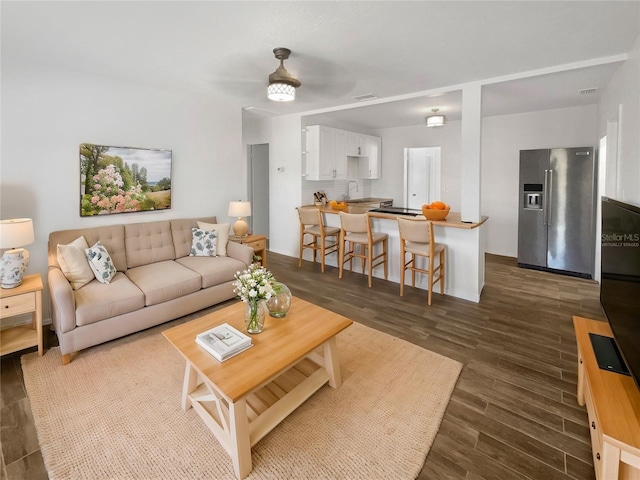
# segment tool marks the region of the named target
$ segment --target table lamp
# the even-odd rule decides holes
[[[246,201],[231,201],[229,204],[228,216],[233,217],[238,217],[237,221],[233,224],[233,230],[236,236],[240,236],[242,237],[247,236],[248,232],[248,226],[246,222],[242,217],[246,217],[251,216],[251,207],[250,202]]]
[[[1,287],[6,289],[15,288],[22,284],[24,274],[28,266],[29,260],[29,252],[25,249],[20,247],[34,243],[34,232],[32,219],[28,218],[17,218],[19,219],[0,220],[0,249],[7,249],[0,260],[0,267]]]

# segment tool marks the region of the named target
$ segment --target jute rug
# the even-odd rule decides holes
[[[44,461],[51,479],[234,479],[230,458],[193,410],[183,411],[180,406],[184,366],[183,359],[160,333],[169,324],[83,351],[68,366],[62,366],[59,348],[51,348],[42,358],[33,353],[22,357],[24,376]],[[344,383],[337,390],[325,385],[252,449],[253,469],[248,479],[394,479],[415,478],[419,473],[437,432],[462,366],[457,362],[360,324],[355,323],[337,337]]]

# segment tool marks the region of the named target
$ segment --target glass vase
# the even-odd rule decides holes
[[[284,317],[290,309],[292,296],[288,287],[283,283],[277,281],[272,284],[274,293],[267,302],[267,306],[269,311],[269,315],[273,317],[280,318]]]
[[[250,300],[246,302],[245,315],[245,324],[248,334],[257,334],[263,331],[265,319],[266,305],[264,300]]]

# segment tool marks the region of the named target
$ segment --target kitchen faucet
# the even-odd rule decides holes
[[[348,200],[352,197],[350,197],[350,193],[353,187],[350,186],[352,185],[350,184],[355,183],[355,189],[357,193],[359,191],[358,186],[358,182],[353,180],[349,180],[348,183],[347,193],[348,194],[344,195],[344,200]]]

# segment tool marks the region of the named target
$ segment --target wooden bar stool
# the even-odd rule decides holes
[[[329,227],[325,226],[319,209],[314,207],[297,207],[300,221],[300,240],[299,269],[302,265],[303,249],[313,249],[313,261],[316,262],[317,251],[320,251],[321,272],[324,273],[325,269],[325,256],[338,250],[338,241],[340,229],[337,227]],[[311,242],[305,243],[305,235],[311,235]],[[326,240],[334,236],[333,243],[327,244]]]
[[[415,289],[416,272],[428,274],[428,305],[432,304],[432,293],[434,284],[440,282],[440,295],[444,294],[445,262],[445,245],[434,242],[433,222],[422,219],[411,219],[398,217],[400,244],[401,263],[400,288],[400,296],[404,295],[404,282],[406,269],[412,271],[412,285]],[[428,257],[428,268],[424,269],[416,267],[416,256]],[[434,265],[435,255],[439,256],[438,266]],[[411,259],[406,262],[406,253],[411,253]],[[437,273],[437,277],[433,277]]]
[[[384,265],[384,277],[386,281],[388,277],[388,254],[387,250],[388,240],[388,235],[383,233],[372,232],[370,217],[366,214],[352,214],[340,212],[340,220],[341,224],[340,235],[340,242],[339,278],[342,278],[343,273],[344,263],[348,261],[351,272],[354,258],[360,258],[362,262],[362,273],[364,273],[365,265],[368,265],[368,285],[371,289],[373,269],[380,265]],[[378,244],[382,244],[382,252],[374,257],[374,247]],[[360,253],[356,253],[356,246],[360,245]],[[347,241],[349,245],[348,249],[344,249]]]

